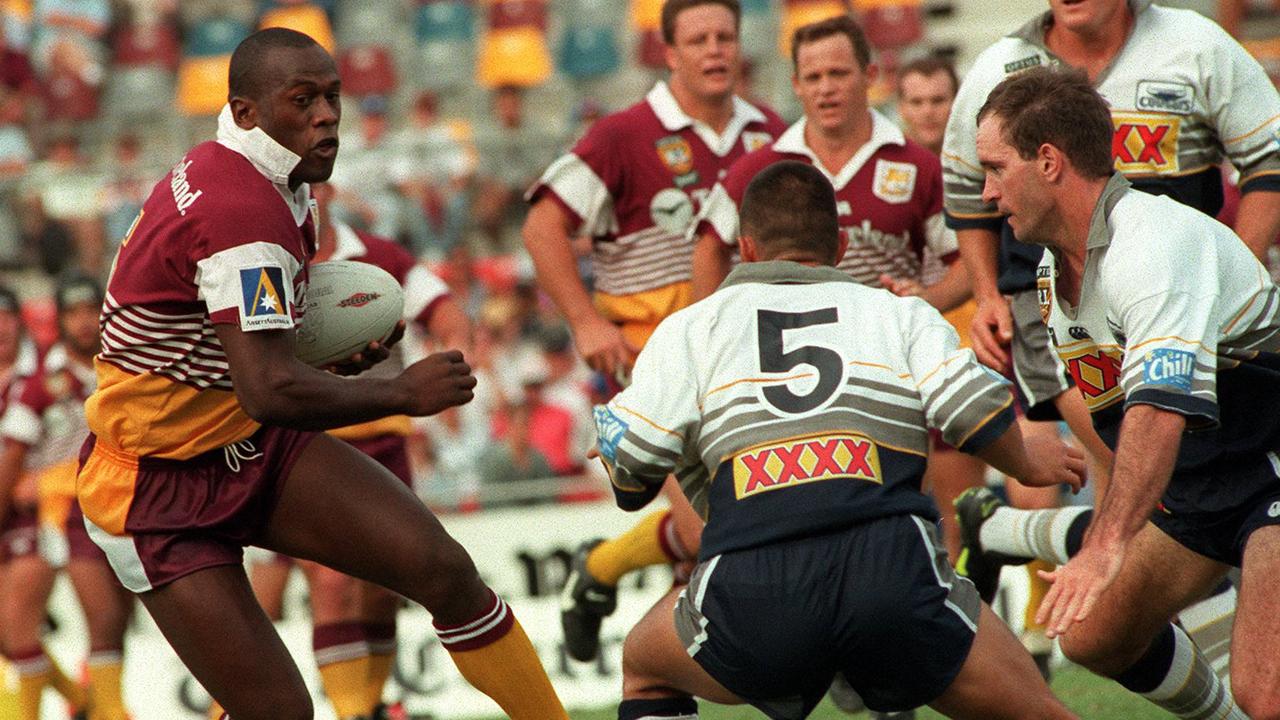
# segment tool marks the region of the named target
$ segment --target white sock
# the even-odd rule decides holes
[[[1178,616],[1181,625],[1213,668],[1215,673],[1224,680],[1229,680],[1230,642],[1237,599],[1236,587],[1232,586],[1225,591],[1209,597],[1183,610]]]
[[[1185,632],[1174,625],[1175,647],[1173,661],[1165,678],[1157,688],[1149,692],[1141,694],[1154,704],[1185,720],[1249,720],[1234,702],[1230,689],[1222,682]]]
[[[1075,519],[1080,515],[1092,509],[1084,506],[1073,506],[1063,508],[1044,510],[1025,510],[1008,507],[1000,507],[981,525],[979,539],[982,549],[1016,557],[1030,557],[1061,565],[1068,561],[1067,542],[1068,531]]]

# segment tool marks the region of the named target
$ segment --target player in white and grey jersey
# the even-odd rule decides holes
[[[998,205],[1017,235],[1051,250],[1040,269],[1039,298],[1060,358],[1072,366],[1099,433],[1116,451],[1112,482],[1077,553],[1046,578],[1055,581],[1039,612],[1069,657],[1184,718],[1280,718],[1280,658],[1273,643],[1280,631],[1280,448],[1280,295],[1262,266],[1228,228],[1178,202],[1133,190],[1112,168],[1109,155],[1111,133],[1107,104],[1081,73],[1037,69],[997,85],[979,114],[978,149],[987,176],[983,198]],[[1215,677],[1206,659],[1170,619],[1219,583],[1230,566],[1241,567],[1240,595],[1232,637],[1231,690]]]
[[[942,317],[924,302],[861,285],[833,267],[844,252],[832,186],[813,165],[783,160],[761,171],[746,189],[741,207],[741,264],[712,296],[664,320],[636,362],[632,385],[596,411],[600,455],[606,463],[620,507],[637,511],[654,498],[671,470],[699,464],[703,470],[686,474],[686,488],[707,518],[699,564],[686,590],[670,592],[629,635],[624,650],[624,696],[618,719],[697,717],[692,695],[724,703],[751,703],[775,720],[804,719],[840,671],[874,711],[897,711],[928,703],[953,718],[1063,718],[1072,716],[1050,693],[1026,651],[979,599],[972,584],[952,573],[937,537],[936,510],[920,489],[931,426],[953,444],[1034,485],[1080,484],[1083,456],[1055,438],[1025,447],[1013,418],[1012,399],[1004,379],[980,365]]]

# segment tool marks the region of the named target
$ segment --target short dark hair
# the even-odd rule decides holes
[[[946,58],[934,55],[930,55],[915,59],[900,67],[897,72],[897,93],[901,95],[903,78],[911,74],[918,74],[929,77],[939,73],[944,73],[950,82],[951,94],[953,98],[957,94],[959,85],[959,80],[953,63]]]
[[[797,161],[780,161],[769,166],[756,175],[745,190],[740,206],[740,232],[753,238],[770,257],[783,250],[795,250],[807,252],[832,264],[838,261],[839,236],[838,215],[834,189],[829,180],[813,165]]]
[[[677,15],[685,10],[704,5],[721,5],[730,11],[734,17],[735,28],[740,27],[741,15],[741,8],[738,0],[666,0],[662,7],[660,24],[663,41],[668,45],[674,45]]]
[[[793,33],[791,47],[791,57],[794,70],[798,71],[798,56],[800,46],[833,36],[842,34],[849,38],[852,45],[855,57],[860,67],[865,70],[871,62],[871,48],[864,32],[851,15],[842,14],[798,27]]]
[[[1063,152],[1078,172],[1089,178],[1107,178],[1113,173],[1112,142],[1114,131],[1109,107],[1082,71],[1076,69],[1039,67],[1010,76],[992,90],[977,116],[979,124],[985,117],[998,116],[1002,124],[1003,139],[1025,160],[1033,159],[1043,144],[1051,144]]]
[[[245,38],[236,48],[231,57],[228,79],[229,98],[240,97],[259,99],[264,89],[262,73],[266,65],[266,57],[271,50],[278,48],[304,49],[319,45],[314,39],[303,33],[284,28],[268,28],[256,32]]]
[[[84,303],[91,303],[95,305],[101,305],[104,299],[102,286],[97,280],[86,275],[72,274],[59,279],[54,293],[55,305],[57,312],[62,313],[72,306]]]

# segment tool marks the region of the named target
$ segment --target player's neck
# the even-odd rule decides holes
[[[719,134],[724,132],[733,116],[734,106],[732,93],[724,96],[706,96],[693,93],[673,76],[668,85],[680,108],[687,116],[708,126]]]
[[[836,128],[826,129],[819,127],[816,123],[806,122],[805,129],[805,143],[814,153],[823,167],[831,174],[838,174],[860,149],[870,141],[874,124],[868,110],[856,114],[849,124]]]
[[[1059,294],[1074,306],[1079,304],[1080,281],[1083,276],[1090,230],[1095,209],[1100,201],[1107,180],[1090,180],[1074,177],[1059,195],[1060,200],[1054,214],[1059,220],[1058,225],[1048,233],[1051,239],[1049,244],[1054,248],[1059,266],[1060,277],[1058,285]]]
[[[1051,25],[1046,32],[1045,41],[1047,48],[1067,64],[1084,71],[1091,81],[1096,81],[1101,72],[1109,65],[1124,45],[1133,27],[1136,18],[1126,5],[1117,21],[1105,23],[1094,31],[1083,32],[1068,30],[1058,25]]]

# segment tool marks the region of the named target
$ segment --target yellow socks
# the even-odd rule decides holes
[[[396,650],[396,626],[394,621],[389,623],[367,623],[363,625],[370,646],[367,666],[365,707],[367,713],[381,702],[384,688],[392,673]]]
[[[89,720],[129,720],[122,701],[122,656],[120,650],[94,652],[88,657],[89,692],[91,699]]]
[[[1029,594],[1024,616],[1024,627],[1026,632],[1033,632],[1044,633],[1045,627],[1036,623],[1035,618],[1041,604],[1050,587],[1050,583],[1040,578],[1037,571],[1050,571],[1056,566],[1051,563],[1036,559],[1024,565],[1028,576]]]
[[[439,638],[460,671],[470,684],[494,700],[511,720],[569,720],[529,639],[503,600],[494,595],[489,608],[472,622],[457,626],[435,625]]]
[[[587,557],[586,566],[588,573],[599,583],[610,586],[616,586],[622,577],[629,572],[652,565],[664,565],[687,558],[676,537],[670,511],[664,510],[649,514],[623,535],[601,543],[591,550]]]
[[[365,715],[372,708],[366,704],[369,657],[369,646],[362,624],[355,622],[341,622],[316,626],[313,630],[313,649],[325,693],[339,718],[345,718]]]

